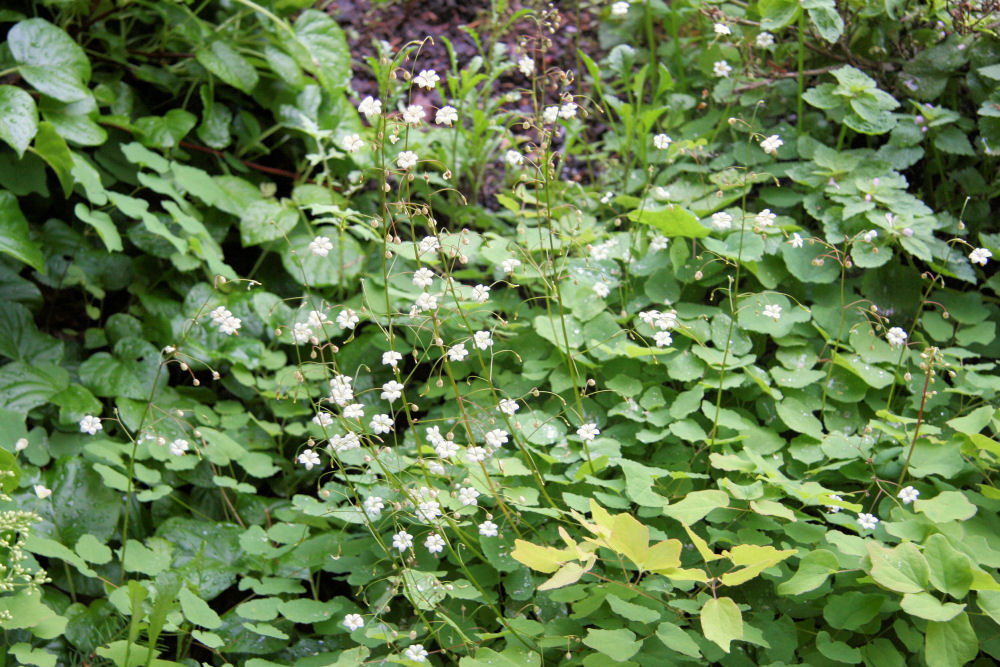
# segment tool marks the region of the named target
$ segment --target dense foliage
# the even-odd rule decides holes
[[[423,67],[420,42],[363,62],[379,97],[352,93],[352,54],[341,26],[308,0],[60,0],[0,11],[6,40],[0,50],[0,637],[1,664],[340,666],[379,663],[489,665],[957,665],[1000,661],[1000,518],[997,340],[1000,168],[1000,19],[996,2],[783,0],[584,3],[516,8],[497,0],[467,32],[481,55],[462,63],[447,36],[435,38],[451,56],[448,72]],[[591,13],[596,30],[575,53],[554,53],[551,38]]]

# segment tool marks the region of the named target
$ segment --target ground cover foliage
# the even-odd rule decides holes
[[[990,665],[1000,658],[1000,492],[997,488],[998,286],[994,265],[1000,143],[1000,22],[995,2],[780,0],[491,5],[467,32],[481,54],[459,62],[447,35],[433,36],[454,57],[435,72],[421,65],[422,41],[361,63],[379,96],[352,93],[352,53],[335,13],[301,0],[126,2],[63,0],[0,10],[0,323],[0,664],[324,666],[374,664]],[[552,54],[550,37],[586,15],[597,28],[576,54]]]

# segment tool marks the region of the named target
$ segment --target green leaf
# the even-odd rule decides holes
[[[817,633],[816,644],[817,648],[822,655],[827,658],[835,661],[850,664],[855,664],[861,662],[862,655],[859,649],[851,646],[841,641],[834,641],[826,630]]]
[[[0,321],[3,325],[0,329],[0,356],[28,363],[59,363],[63,356],[63,343],[55,338],[39,331],[36,327],[32,313],[23,304],[12,302],[0,302]]]
[[[74,211],[79,219],[93,227],[101,238],[105,246],[109,252],[119,252],[123,250],[122,241],[117,229],[110,216],[102,211],[91,211],[87,206],[82,203],[77,203]]]
[[[573,349],[578,349],[583,343],[582,327],[579,321],[569,315],[561,319],[557,316],[539,315],[533,319],[533,326],[536,333],[559,349],[564,349],[567,345]]]
[[[502,653],[483,647],[476,650],[475,657],[462,657],[459,663],[459,667],[538,667],[541,663],[541,657],[538,653],[527,651],[519,646],[506,646]],[[340,659],[329,667],[359,667],[362,663],[360,658],[356,663],[342,663],[347,652],[342,652]]]
[[[928,622],[925,638],[925,657],[928,667],[959,667],[972,660],[979,654],[979,641],[971,625],[967,613],[963,612],[950,621],[944,622]]]
[[[784,596],[794,596],[814,590],[823,584],[829,577],[833,573],[839,569],[839,562],[834,553],[824,549],[818,549],[809,552],[799,561],[799,565],[794,576],[790,579],[778,585],[778,594]]]
[[[173,549],[168,541],[153,537],[147,539],[148,546],[137,540],[129,539],[124,554],[123,564],[126,571],[142,573],[152,577],[170,568]]]
[[[144,401],[148,399],[155,382],[165,385],[166,377],[158,373],[160,358],[160,352],[144,339],[137,337],[126,337],[117,342],[114,347],[114,355],[103,352],[94,354],[80,365],[79,372],[82,383],[97,396],[118,396]]]
[[[968,593],[973,581],[973,574],[972,563],[967,555],[957,550],[944,535],[937,533],[927,539],[923,547],[923,553],[929,567],[929,580],[936,589],[947,594],[956,599],[963,599]]]
[[[914,616],[932,621],[943,622],[949,621],[963,611],[967,605],[948,602],[942,602],[929,593],[909,593],[904,595],[900,604],[903,610]]]
[[[863,593],[859,591],[852,591],[847,593],[828,597],[823,608],[823,617],[831,627],[838,629],[856,630],[868,623],[877,616],[886,600],[885,595]]]
[[[702,225],[694,214],[678,206],[672,204],[662,209],[637,209],[629,212],[628,216],[630,220],[651,226],[657,229],[664,235],[668,237],[679,237],[700,238],[708,236],[710,232],[708,228]]]
[[[189,112],[182,109],[175,108],[170,110],[162,117],[151,116],[139,118],[134,122],[136,129],[140,132],[142,143],[147,146],[162,148],[173,148],[197,125],[197,117]]]
[[[802,7],[806,9],[811,22],[824,40],[831,44],[836,43],[844,32],[844,23],[837,10],[834,0],[803,0]]]
[[[37,132],[38,114],[34,100],[27,92],[14,86],[6,85],[0,85],[0,138],[14,149],[20,159]]]
[[[971,435],[980,433],[990,422],[998,410],[990,405],[985,405],[973,410],[965,416],[953,418],[945,423],[952,428],[960,433]]]
[[[965,133],[956,126],[947,126],[939,131],[934,140],[934,146],[941,151],[955,155],[972,156],[976,154],[972,145]]]
[[[770,293],[758,293],[740,300],[737,320],[741,327],[747,330],[766,334],[773,337],[781,337],[787,335],[796,323],[809,321],[810,317],[808,310],[792,304],[790,300],[782,294]],[[771,315],[765,314],[765,309],[770,306],[780,308],[777,319]]]
[[[0,190],[0,252],[5,253],[30,266],[41,273],[45,273],[44,259],[40,246],[30,240],[28,222],[21,211],[16,197],[11,193],[5,190]]]
[[[294,28],[297,39],[297,46],[304,47],[305,53],[300,53],[298,48],[294,54],[299,65],[304,69],[317,75],[322,86],[330,93],[336,93],[343,90],[349,85],[351,74],[350,52],[346,38],[340,26],[324,12],[308,9],[301,13],[295,23]]]
[[[661,616],[660,612],[656,610],[624,600],[613,594],[605,598],[611,609],[616,615],[630,620],[648,624],[659,620]]]
[[[69,197],[74,183],[72,172],[74,165],[72,155],[65,141],[58,133],[52,124],[48,122],[41,122],[38,126],[38,131],[35,138],[34,150],[54,171],[61,185],[65,196]]]
[[[587,634],[582,640],[584,644],[596,650],[617,662],[624,662],[637,653],[642,646],[642,640],[636,641],[636,634],[626,629],[608,630],[589,628]]]
[[[86,85],[89,81],[91,72],[89,59],[84,51],[64,30],[41,18],[34,18],[20,22],[10,29],[7,39],[11,54],[20,66],[18,70],[22,77],[42,93],[64,102],[73,102],[89,95]]]
[[[667,622],[662,622],[657,628],[656,633],[657,637],[670,649],[676,651],[693,658],[700,658],[701,654],[697,644],[688,633],[673,623]]]
[[[293,236],[288,244],[283,244],[281,259],[286,271],[300,284],[312,287],[326,287],[339,285],[358,275],[362,269],[365,256],[358,242],[348,234],[344,233],[333,227],[321,227],[316,230],[316,236],[327,236],[333,245],[327,256],[323,257],[315,255],[307,248],[314,237],[303,234]]]
[[[242,603],[235,608],[236,613],[243,618],[256,621],[272,621],[278,616],[281,599],[276,597],[268,597],[266,598],[259,598]]]
[[[214,41],[209,48],[201,47],[194,53],[198,62],[213,74],[226,83],[249,95],[258,83],[258,75],[256,69],[227,42],[221,41]]]
[[[721,598],[711,598],[706,601],[701,610],[700,615],[702,630],[705,638],[715,643],[727,653],[730,653],[730,643],[735,640],[742,640],[744,636],[743,622],[741,613],[737,605],[731,598],[725,597]]]
[[[185,585],[179,592],[178,597],[183,614],[187,620],[199,626],[211,629],[217,628],[222,625],[222,621],[218,614],[211,608],[205,600],[190,591]]]
[[[54,396],[69,386],[69,374],[64,368],[50,364],[31,365],[17,361],[0,367],[0,408],[16,411],[25,412],[45,404]]]
[[[729,503],[729,495],[720,490],[703,490],[690,493],[682,500],[665,508],[664,513],[669,516],[685,524],[690,525],[700,520],[713,510],[722,507],[727,507]]]
[[[779,563],[795,554],[798,550],[779,550],[771,546],[765,546],[750,544],[740,544],[722,554],[740,569],[722,574],[720,578],[723,584],[729,586],[737,586],[755,577],[765,570]]]
[[[240,219],[241,240],[244,247],[255,245],[283,238],[295,227],[299,219],[299,210],[287,203],[282,203],[266,200],[249,203]],[[331,261],[331,255],[337,251],[336,247],[326,259]]]
[[[874,541],[866,541],[865,545],[871,562],[871,576],[879,584],[891,590],[901,593],[916,593],[924,591],[929,579],[929,569],[926,561],[921,553],[912,543],[904,542],[891,549],[885,547]]]
[[[924,514],[935,523],[940,524],[952,521],[963,521],[970,518],[976,514],[978,508],[971,503],[965,495],[958,491],[944,491],[934,498],[926,500],[918,499],[914,504],[914,510]]]
[[[761,27],[763,30],[774,31],[785,27],[789,25],[797,19],[800,8],[800,3],[796,0],[760,0],[758,3],[758,10],[762,18]]]
[[[282,616],[296,623],[316,623],[328,620],[342,609],[342,603],[337,601],[322,602],[305,598],[300,598],[281,602],[278,608]]]
[[[30,644],[22,642],[9,647],[10,654],[22,665],[35,665],[39,667],[55,667],[57,656],[49,653],[43,649],[38,649],[32,648]]]
[[[111,561],[113,555],[111,549],[103,542],[94,536],[84,533],[77,541],[75,547],[76,553],[89,562],[97,564],[105,564]]]
[[[62,634],[67,622],[65,618],[59,615],[42,602],[40,590],[31,591],[25,588],[21,588],[16,594],[0,597],[0,612],[9,612],[8,620],[0,620],[0,628],[10,630],[33,629],[33,634],[43,639],[48,639]],[[44,626],[45,632],[39,632]]]

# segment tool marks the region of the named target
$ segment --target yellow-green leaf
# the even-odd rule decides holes
[[[730,642],[743,639],[743,625],[741,612],[736,604],[730,597],[708,599],[703,607],[700,614],[702,629],[705,638],[715,643],[727,653],[730,653]]]

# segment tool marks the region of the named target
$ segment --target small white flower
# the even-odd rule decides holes
[[[732,72],[732,68],[726,60],[715,61],[713,65],[713,74],[718,77],[725,78]]]
[[[755,220],[758,226],[765,228],[770,227],[773,223],[777,216],[768,209],[764,209],[756,215]]]
[[[449,105],[440,108],[435,115],[435,123],[439,125],[452,126],[458,119],[458,114],[456,109]]]
[[[491,332],[483,330],[474,333],[474,345],[481,350],[485,350],[493,345],[493,341]]]
[[[209,315],[213,321],[217,326],[222,324],[226,319],[232,316],[232,314],[228,309],[223,306],[219,306],[210,312]]]
[[[771,46],[775,43],[774,35],[768,32],[761,32],[756,36],[755,43],[758,48],[765,49]]]
[[[510,149],[505,154],[504,159],[507,164],[512,167],[516,167],[522,165],[524,162],[524,158],[522,154],[516,150]]]
[[[585,441],[593,441],[600,432],[595,423],[585,423],[578,428],[576,432],[581,439]]]
[[[610,292],[610,288],[606,283],[602,282],[598,282],[593,285],[593,290],[598,297],[603,298],[607,297]]]
[[[472,290],[472,299],[479,304],[484,304],[489,299],[490,287],[478,283]]]
[[[353,154],[361,150],[364,146],[364,142],[358,134],[351,134],[346,136],[342,140],[341,145],[348,153]]]
[[[560,106],[558,114],[559,118],[568,119],[575,117],[578,109],[578,105],[572,102],[566,102]]]
[[[353,388],[351,386],[352,379],[350,376],[338,375],[330,380],[331,398],[336,404],[342,407],[347,405],[354,400]]]
[[[392,543],[392,547],[400,551],[404,551],[413,546],[413,540],[412,536],[404,530],[393,535]]]
[[[542,118],[543,116],[543,122],[547,124],[552,124],[557,120],[559,113],[559,106],[547,106],[543,111]]]
[[[377,414],[372,419],[369,425],[375,434],[385,434],[391,432],[393,429],[393,420],[387,414]]]
[[[462,487],[458,493],[458,499],[463,506],[473,506],[477,505],[477,500],[480,494],[474,487]]]
[[[219,326],[219,331],[226,335],[231,335],[237,333],[237,331],[241,326],[241,319],[234,317],[227,317]]]
[[[404,122],[411,125],[418,125],[426,117],[426,112],[423,106],[414,104],[407,106],[402,115]]]
[[[434,89],[440,80],[440,78],[434,70],[430,69],[431,70],[422,70],[417,76],[413,78],[413,82],[422,88],[429,90]]]
[[[433,310],[437,308],[437,296],[431,294],[427,292],[422,292],[415,301],[415,306],[416,312],[420,312]]]
[[[835,513],[840,512],[842,508],[840,506],[832,505],[828,505],[827,510],[831,513]],[[843,501],[843,498],[840,496],[835,494],[831,494],[830,498],[837,501]]]
[[[378,517],[385,506],[382,498],[377,496],[371,496],[364,501],[364,512],[371,518]]]
[[[656,331],[654,334],[654,341],[657,347],[664,347],[668,346],[672,344],[672,337],[670,333],[666,331]]]
[[[419,242],[418,254],[424,254],[437,251],[441,247],[438,238],[435,236],[426,236]]]
[[[804,240],[798,232],[793,233],[791,239],[787,242],[794,248],[802,248],[804,244]]]
[[[424,545],[430,553],[434,554],[442,552],[445,545],[444,539],[440,535],[433,533],[428,536],[424,542]]]
[[[877,238],[878,234],[877,230],[874,229],[866,231],[863,235],[863,241],[870,243],[876,238]]]
[[[382,104],[380,100],[376,99],[371,96],[367,96],[358,106],[358,111],[366,116],[366,118],[370,121],[376,116],[380,115],[382,112]]]
[[[363,405],[358,403],[354,403],[344,407],[343,416],[348,419],[359,419],[364,416],[364,411],[365,409]]]
[[[361,445],[360,440],[356,434],[352,432],[349,432],[344,435],[336,435],[330,438],[330,445],[336,453],[340,453],[351,450],[360,448]]]
[[[918,497],[920,492],[912,486],[908,486],[900,490],[898,497],[904,504],[909,504],[915,501]]]
[[[781,315],[782,307],[776,304],[769,304],[764,307],[763,312],[763,316],[772,318],[776,321],[780,320]]]
[[[487,520],[478,525],[478,529],[479,535],[486,537],[496,537],[498,534],[498,526],[493,521]]]
[[[985,266],[987,262],[993,255],[991,251],[985,248],[976,248],[970,253],[969,258],[970,262]]]
[[[308,326],[314,328],[321,328],[326,324],[330,323],[330,322],[325,313],[313,309],[309,314],[307,321]]]
[[[390,367],[397,368],[398,362],[402,360],[402,354],[393,350],[383,352],[382,359],[382,364],[392,366]]]
[[[447,354],[449,361],[454,362],[461,362],[467,357],[469,353],[465,345],[460,343],[449,348]]]
[[[416,662],[425,662],[428,653],[421,644],[414,644],[405,649],[404,653],[405,657]]]
[[[312,418],[312,422],[317,425],[321,427],[325,427],[331,425],[334,420],[331,414],[326,412],[319,412]]]
[[[352,632],[363,627],[364,625],[364,621],[361,615],[357,614],[347,614],[343,619],[342,623],[348,630]]]
[[[174,456],[183,456],[185,452],[189,450],[189,444],[187,440],[179,438],[170,443],[170,453]]]
[[[729,26],[723,23],[715,23],[713,27],[715,34],[720,36],[727,35],[731,35],[731,30]]]
[[[516,400],[506,398],[499,401],[498,410],[503,413],[512,416],[519,410],[520,406]]]
[[[600,199],[600,203],[605,205],[612,201],[615,195],[613,192],[609,191],[603,194]]]
[[[715,229],[722,230],[727,230],[731,228],[732,222],[732,216],[725,212],[717,212],[712,215],[712,224]]]
[[[666,134],[661,133],[656,135],[655,135],[653,139],[654,147],[659,150],[667,150],[672,142],[672,139]]]
[[[328,256],[328,253],[333,249],[333,245],[330,239],[324,236],[319,236],[310,241],[308,248],[313,255],[324,257]]]
[[[103,426],[100,418],[90,415],[86,415],[80,420],[79,424],[80,432],[92,435],[96,435],[97,432],[103,430]]]
[[[449,459],[459,452],[459,448],[458,444],[451,440],[442,439],[435,444],[435,451],[438,456],[443,459]]]
[[[18,439],[15,443],[15,452],[20,452],[24,450],[29,446],[29,442],[27,438],[21,438]]]
[[[892,327],[887,331],[886,336],[888,342],[893,346],[898,346],[903,345],[908,337],[907,331],[899,327]]]
[[[488,446],[495,449],[499,448],[508,442],[509,434],[507,431],[500,429],[493,429],[485,434],[485,439]]]
[[[402,396],[402,390],[404,389],[404,385],[394,380],[392,380],[383,385],[382,388],[381,398],[387,400],[391,403]]]
[[[506,259],[501,262],[501,267],[504,273],[508,274],[512,274],[517,268],[521,266],[520,260],[514,259]]]
[[[487,450],[485,448],[478,446],[472,446],[466,449],[466,460],[470,463],[482,462],[487,458],[488,454]]]
[[[760,142],[760,146],[765,153],[777,155],[777,149],[784,144],[779,135],[771,135]]]
[[[627,15],[630,6],[629,2],[623,1],[614,2],[611,7],[611,15],[614,17],[622,17]]]
[[[296,343],[303,344],[309,342],[313,334],[312,330],[306,323],[296,323],[293,328],[292,334]]]
[[[436,426],[425,428],[425,436],[432,445],[437,445],[446,440],[440,432],[440,427]]]
[[[650,241],[649,246],[650,252],[658,252],[667,248],[669,241],[667,237],[661,234],[655,234]]]
[[[528,55],[524,55],[518,60],[517,65],[520,72],[526,77],[531,77],[534,72],[534,59]]]
[[[360,320],[356,312],[350,308],[346,308],[337,315],[336,322],[341,328],[353,330]]]
[[[300,453],[297,459],[298,463],[304,466],[307,470],[311,470],[315,466],[320,465],[321,461],[320,456],[315,451],[307,448]]]
[[[408,170],[416,166],[419,158],[415,152],[411,151],[402,151],[397,157],[396,163],[399,168],[404,170]]]
[[[437,501],[431,500],[426,500],[419,503],[415,513],[418,518],[423,521],[432,521],[441,515],[440,505]]]
[[[875,515],[867,513],[860,513],[858,516],[857,521],[864,530],[874,530],[880,520]]]
[[[41,484],[35,484],[33,487],[34,492],[39,499],[45,499],[52,495],[52,490]]]
[[[418,287],[423,288],[429,287],[433,284],[434,274],[429,268],[423,267],[415,272],[411,282]]]

